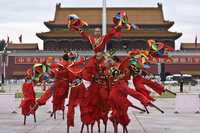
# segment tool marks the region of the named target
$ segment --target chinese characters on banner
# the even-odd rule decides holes
[[[172,63],[167,63],[170,64],[200,64],[200,56],[174,56],[172,57],[173,61]],[[164,62],[161,58],[159,61],[160,62]]]
[[[47,56],[15,56],[15,64],[29,64],[42,63],[49,57]],[[173,62],[171,63],[168,64],[200,64],[200,56],[173,56]],[[57,56],[53,56],[55,57],[53,58],[54,62],[58,62],[62,61],[62,57]],[[161,58],[160,62],[163,62]]]
[[[37,56],[39,57],[35,56],[15,56],[15,64],[31,64],[42,63],[49,57],[47,56]],[[55,61],[53,62],[59,62],[63,60],[61,59],[63,58],[59,57],[54,56],[53,60]]]

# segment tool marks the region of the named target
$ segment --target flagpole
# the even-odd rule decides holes
[[[5,80],[6,76],[6,59],[7,47],[9,42],[7,42],[3,50],[3,80],[4,80]],[[2,81],[4,82],[5,82],[5,81]]]
[[[102,34],[103,36],[106,35],[107,31],[107,22],[106,24],[107,19],[106,6],[106,0],[102,0]],[[105,53],[107,51],[107,47],[105,45],[105,51],[104,49]]]
[[[196,34],[195,41],[195,48],[197,48],[197,36]]]

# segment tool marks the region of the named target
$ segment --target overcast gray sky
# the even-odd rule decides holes
[[[55,7],[56,3],[61,2],[62,6],[66,7],[73,6],[71,7],[78,6],[101,6],[102,0],[0,0],[0,39],[2,38],[6,39],[8,35],[13,42],[18,42],[18,38],[22,33],[23,37],[23,42],[37,42],[40,44],[40,48],[42,48],[42,41],[36,37],[35,32],[44,32],[49,30],[43,24],[44,21],[53,20],[55,11]],[[107,0],[107,6],[119,6],[123,7],[128,6],[136,6],[134,7],[141,6],[139,7],[148,6],[157,6],[157,2],[161,2],[163,4],[164,14],[166,20],[175,21],[175,25],[169,30],[173,31],[182,32],[183,36],[176,41],[176,48],[180,48],[179,47],[180,42],[194,42],[196,34],[200,39],[200,25],[199,27],[200,21],[200,0]]]

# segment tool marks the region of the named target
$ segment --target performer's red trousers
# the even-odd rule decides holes
[[[137,76],[133,78],[133,82],[136,90],[141,93],[145,96],[152,101],[156,100],[154,98],[150,96],[150,91],[146,89],[145,85],[149,86],[151,88],[156,92],[161,95],[164,90],[164,87],[160,84],[149,79],[146,79],[141,76],[142,75],[137,75]]]
[[[70,93],[68,106],[67,115],[67,123],[68,127],[73,126],[74,126],[74,117],[75,107],[79,104],[81,103],[84,98],[85,88],[84,84],[82,83],[81,85],[71,88],[71,92]]]

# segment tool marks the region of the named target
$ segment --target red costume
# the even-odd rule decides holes
[[[65,98],[67,98],[68,94],[68,85],[66,80],[56,80],[54,87],[56,87],[52,90],[55,91],[51,93],[53,93],[53,101],[52,99],[53,107],[53,112],[57,112],[55,111],[60,110],[64,111],[65,107]]]
[[[59,63],[53,63],[50,65],[51,67],[49,74],[51,78],[55,78],[55,79],[52,84],[50,88],[46,90],[42,96],[37,100],[37,105],[42,106],[40,105],[45,105],[48,99],[52,96],[53,98],[52,102],[53,106],[53,111],[51,115],[52,116],[53,114],[55,119],[56,117],[56,111],[61,110],[63,111],[63,118],[64,120],[65,99],[68,95],[68,80],[63,78],[63,77],[67,77],[64,75],[66,75],[65,71],[61,71],[65,68],[64,67],[69,65],[69,63],[67,62],[63,62]],[[34,107],[37,109],[38,106]]]
[[[78,71],[73,71],[72,69],[68,68],[68,73],[67,77],[69,81],[71,89],[69,97],[68,109],[67,114],[67,123],[68,127],[73,126],[74,126],[74,110],[77,105],[80,104],[80,103],[84,97],[85,87],[80,78],[80,75],[81,71],[77,72],[79,71],[76,69],[74,69]]]
[[[98,60],[97,61],[96,56],[94,56],[90,58],[88,63],[85,68],[82,74],[83,78],[91,82],[91,84],[89,87],[87,93],[86,91],[87,98],[83,104],[81,106],[82,122],[87,125],[90,124],[94,124],[95,121],[99,121],[101,118],[105,124],[106,123],[108,119],[109,106],[108,105],[108,98],[109,92],[108,83],[106,79],[106,75],[104,74],[104,70],[102,62],[104,60]]]
[[[164,93],[164,86],[160,84],[149,79],[146,79],[140,75],[138,75],[133,78],[133,83],[135,87],[136,90],[144,95],[149,99],[152,101],[156,100],[154,98],[150,96],[150,91],[146,89],[145,85],[146,85],[152,89],[160,95],[162,94],[163,91]]]
[[[113,28],[109,33],[104,36],[102,36],[98,38],[94,36],[90,35],[89,36],[86,32],[82,31],[81,30],[81,35],[87,40],[88,40],[92,47],[95,53],[96,53],[104,51],[105,48],[107,43],[111,40],[114,35],[115,37],[115,35],[117,32],[117,30]]]
[[[95,121],[99,121],[101,119],[106,123],[108,119],[107,115],[109,111],[109,108],[107,103],[108,95],[108,87],[106,82],[105,79],[100,79],[99,74],[100,68],[98,65],[99,62],[97,61],[95,56],[91,58],[88,64],[85,69],[86,71],[88,71],[83,74],[83,78],[91,82],[91,86],[87,89],[89,89],[87,93],[86,94],[88,98],[81,106],[81,110],[82,122],[85,124],[94,124]],[[90,35],[83,31],[81,31],[81,34],[90,44],[95,53],[102,52],[103,52],[105,48],[107,43],[112,39],[112,37],[116,35],[118,31],[117,30],[113,28],[109,33],[104,36],[97,37],[93,36]]]
[[[150,104],[150,100],[148,99],[142,94],[134,90],[129,88],[127,80],[130,79],[130,73],[126,71],[128,70],[127,63],[128,65],[127,60],[129,59],[125,58],[122,62],[116,62],[110,69],[110,74],[109,72],[111,84],[111,90],[109,96],[109,102],[111,107],[111,111],[112,111],[110,119],[113,123],[114,124],[120,124],[124,127],[126,127],[130,121],[130,120],[127,113],[129,107],[133,105],[132,104],[128,99],[127,96],[129,95],[139,100],[142,104],[146,106],[149,104]],[[117,126],[118,125],[113,125],[116,126]],[[118,127],[114,127],[116,128]]]
[[[65,95],[68,95],[69,92],[69,99],[67,115],[67,127],[74,126],[74,112],[75,108],[82,100],[84,96],[84,93],[85,89],[81,79],[80,80],[80,75],[82,70],[82,66],[84,62],[84,59],[81,57],[79,61],[68,63],[68,65],[62,70],[58,73],[62,73],[64,75],[58,75],[56,76],[57,78],[66,79],[67,83],[69,89]],[[60,94],[64,93],[65,92],[61,92]]]
[[[30,83],[26,82],[23,84],[22,90],[23,96],[23,98],[21,102],[20,106],[22,109],[22,114],[26,116],[31,115],[29,114],[34,114],[35,112],[36,111],[32,111],[30,110],[34,107],[36,98],[35,96],[35,92],[33,87],[33,83],[31,81]]]
[[[55,78],[55,80],[53,84],[50,88],[46,90],[44,94],[37,100],[38,105],[45,105],[48,99],[52,96],[53,96],[53,103],[55,103],[55,109],[58,108],[61,108],[62,105],[61,104],[67,96],[68,94],[68,80],[63,78],[67,77],[66,76],[66,72],[64,71],[60,71],[62,70],[64,66],[56,64],[53,64],[51,65],[52,71],[51,75]],[[57,107],[56,106],[57,103]]]
[[[58,71],[54,73],[54,75],[56,79],[53,83],[50,88],[46,90],[44,94],[37,100],[38,105],[41,105],[39,106],[46,104],[47,100],[52,96],[53,96],[53,101],[52,99],[53,107],[53,113],[55,116],[56,111],[60,110],[64,111],[65,107],[65,98],[67,98],[68,94],[68,87],[69,89],[68,80],[66,79],[62,79],[62,77],[66,77],[66,72],[64,71]],[[64,117],[63,118],[64,120]]]
[[[127,113],[128,109],[132,104],[127,98],[128,94],[129,95],[139,100],[143,105],[148,106],[146,105],[150,104],[150,100],[148,100],[145,96],[138,92],[134,90],[129,88],[128,85],[125,80],[117,80],[119,81],[114,81],[112,87],[111,91],[109,96],[110,104],[112,111],[111,118],[110,116],[111,121],[118,123],[124,126],[127,126],[130,121],[130,120]]]
[[[42,96],[38,99],[37,100],[37,104],[41,106],[41,105],[45,105],[47,101],[52,95],[52,89],[50,88],[46,90]]]
[[[164,93],[164,86],[160,84],[159,83],[143,77],[139,74],[140,70],[138,72],[137,69],[132,70],[132,69],[129,64],[130,60],[130,58],[128,57],[124,59],[119,68],[120,68],[120,70],[124,72],[125,74],[126,72],[126,80],[129,80],[131,75],[133,76],[133,79],[132,79],[134,86],[137,91],[141,93],[145,96],[150,100],[152,101],[156,100],[154,98],[150,96],[150,92],[152,91],[147,90],[145,86],[146,85],[152,89],[160,95],[161,95],[163,91]],[[135,68],[137,67],[132,67]]]

